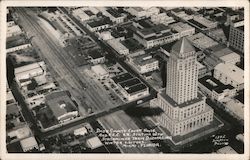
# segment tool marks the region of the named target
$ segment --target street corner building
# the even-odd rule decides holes
[[[167,78],[166,89],[159,92],[156,99],[151,101],[156,101],[157,106],[163,109],[164,113],[157,117],[158,121],[159,121],[161,126],[167,129],[172,137],[179,136],[184,136],[188,134],[204,127],[210,124],[213,120],[213,116],[214,112],[212,108],[206,104],[206,97],[198,92],[198,69],[196,57],[196,53],[194,48],[186,38],[182,38],[174,44],[171,51],[171,55],[167,63]],[[173,141],[175,145],[178,143]],[[179,144],[183,142],[178,142]]]

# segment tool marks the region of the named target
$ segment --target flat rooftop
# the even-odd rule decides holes
[[[133,62],[137,65],[141,66],[152,63],[158,61],[149,54],[144,54],[134,57],[133,58]]]
[[[6,41],[6,47],[7,49],[22,45],[27,44],[28,44],[28,40],[26,38],[23,34],[19,34],[21,35],[11,36],[13,37],[8,37]]]
[[[87,22],[88,25],[93,28],[100,26],[106,25],[110,23],[111,22],[106,19],[108,18],[103,18],[103,19],[91,21],[92,22]]]
[[[130,87],[127,89],[125,87],[125,89],[129,94],[134,93],[136,93],[143,90],[147,89],[147,86],[145,84],[141,83],[140,84],[134,85]]]
[[[112,16],[116,18],[121,17],[121,14],[116,10],[112,8],[108,8],[110,9],[105,10],[112,15]]]
[[[227,63],[221,63],[217,65],[216,65],[214,69],[217,70],[218,70],[222,73],[229,77],[235,81],[240,84],[244,83],[244,70],[241,69],[235,65]]]
[[[119,83],[125,81],[126,81],[133,78],[133,76],[129,73],[125,73],[120,75],[119,75],[112,78],[112,79],[115,83]]]
[[[217,93],[221,93],[226,89],[234,89],[234,87],[230,85],[225,85],[218,80],[211,76],[206,76],[202,78],[201,78],[198,80],[200,84],[201,83],[203,85],[211,91],[213,90],[217,92]]]
[[[126,81],[124,81],[119,83],[123,88],[130,87],[134,85],[140,84],[142,82],[137,78],[132,78],[134,79],[130,79]]]
[[[132,38],[128,38],[130,39],[126,39],[123,41],[121,41],[122,44],[132,52],[140,49],[143,49],[143,46],[141,44],[140,45],[138,41]]]

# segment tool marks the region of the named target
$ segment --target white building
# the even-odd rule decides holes
[[[82,126],[84,127],[79,128],[74,130],[74,134],[75,136],[82,135],[83,136],[87,134],[88,133],[88,129],[87,131],[86,127]]]
[[[99,37],[100,38],[105,41],[115,38],[110,34],[112,33],[108,31],[104,31],[102,32],[98,33],[100,32],[97,33]]]
[[[94,32],[106,29],[110,27],[110,25],[108,21],[106,20],[108,19],[102,19],[100,20],[96,20],[90,21],[86,23],[86,27],[92,32]]]
[[[8,26],[7,29],[7,33],[6,37],[8,38],[9,37],[15,36],[23,33],[23,32],[19,26],[17,25],[10,25],[12,26]]]
[[[234,65],[239,62],[240,62],[240,55],[234,52],[231,53],[220,57],[220,59],[221,59],[223,63],[229,63]]]
[[[94,65],[96,66],[92,66],[91,69],[96,76],[101,79],[108,78],[109,77],[109,73],[108,72],[103,66],[99,65]]]
[[[129,61],[130,63],[133,67],[133,68],[137,70],[137,72],[142,74],[156,70],[160,69],[159,68],[159,61],[152,57],[152,55],[146,54],[142,54],[144,55],[134,56],[136,57],[131,57]]]
[[[208,125],[213,121],[213,109],[205,103],[206,98],[198,92],[198,69],[196,61],[196,55],[194,47],[184,38],[175,43],[171,50],[171,54],[169,60],[167,64],[167,79],[166,90],[158,93],[157,98],[157,105],[165,112],[158,116],[157,118],[161,125],[167,129],[170,132],[171,136],[175,136],[179,135],[182,136]]]
[[[189,36],[195,34],[195,28],[191,26],[186,23],[181,22],[177,22],[179,23],[176,23],[169,25],[169,27],[178,32],[180,36],[180,38],[185,36]]]
[[[45,76],[46,74],[46,67],[44,61],[39,61],[41,62],[37,62],[20,67],[14,69],[15,79],[17,83],[18,83],[20,87],[27,85],[31,83],[31,78],[33,78],[39,76]]]
[[[35,149],[39,149],[38,143],[37,142],[35,138],[35,137],[32,136],[32,137],[27,138],[20,141],[21,146],[24,152],[25,152]]]
[[[213,46],[219,45],[218,44],[218,43],[204,34],[200,32],[198,33],[187,37],[193,44],[196,47],[202,50],[209,48]]]
[[[244,88],[244,70],[243,70],[236,66],[232,64],[228,63],[219,63],[221,64],[216,65],[214,69],[214,77],[220,81],[224,84],[226,85],[229,84],[236,88],[238,90],[240,90]]]
[[[163,12],[164,13],[160,13],[156,15],[153,15],[150,17],[152,22],[155,24],[160,24],[161,23],[167,25],[171,23],[175,22],[174,18],[169,16],[165,13]]]
[[[107,43],[116,51],[120,54],[123,55],[128,55],[129,53],[129,49],[124,46],[120,41],[120,39],[110,39],[112,40],[108,40]]]

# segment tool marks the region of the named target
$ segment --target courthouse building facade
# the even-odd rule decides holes
[[[214,112],[212,108],[205,103],[206,98],[202,94],[198,92],[198,69],[196,57],[196,53],[194,48],[189,42],[186,38],[182,38],[182,39],[175,43],[172,48],[171,52],[170,57],[167,63],[167,72],[166,89],[159,92],[156,101],[157,105],[164,111],[159,117],[158,115],[158,120],[162,126],[166,128],[170,132],[171,136],[182,136],[208,125],[213,121],[213,116]]]

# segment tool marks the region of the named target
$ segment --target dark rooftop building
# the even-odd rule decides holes
[[[116,18],[121,17],[121,14],[116,10],[112,8],[108,8],[110,9],[105,10],[112,15],[112,16]]]
[[[101,19],[99,20],[95,20],[87,23],[90,27],[94,28],[95,27],[106,25],[106,24],[110,24],[111,23],[110,19],[106,17],[106,18]]]
[[[134,85],[132,86],[127,89],[125,87],[125,89],[129,94],[136,93],[143,90],[147,89],[147,86],[142,83],[138,83],[140,84]]]
[[[133,76],[129,73],[125,73],[120,75],[119,75],[112,78],[112,80],[116,83],[122,82],[133,78]]]
[[[94,50],[89,51],[88,55],[89,53],[89,57],[90,56],[94,59],[100,58],[103,57],[102,52],[101,50],[96,49]]]
[[[199,82],[200,83],[210,90],[210,91],[214,91],[213,90],[217,92],[218,93],[224,93],[222,92],[226,89],[234,89],[234,87],[230,85],[225,85],[218,80],[211,76],[206,76],[202,78],[201,78],[198,80]]]

